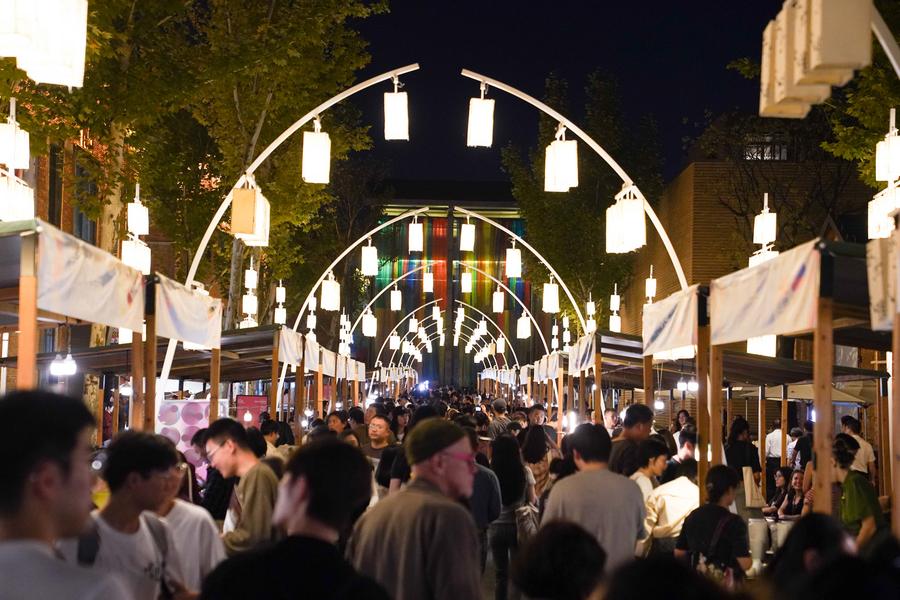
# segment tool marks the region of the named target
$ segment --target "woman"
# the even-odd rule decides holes
[[[531,470],[535,480],[535,496],[541,496],[550,478],[550,463],[552,459],[560,456],[558,451],[541,426],[532,426],[524,429],[524,437],[522,441],[522,456],[525,463]]]
[[[669,450],[667,444],[658,437],[653,436],[645,440],[641,441],[638,447],[638,454],[640,467],[629,478],[636,482],[641,490],[645,503],[659,479],[665,469],[669,458]]]
[[[793,471],[788,467],[782,466],[777,469],[774,475],[775,489],[772,498],[768,504],[762,508],[763,515],[768,516],[776,516],[788,492],[788,482]],[[801,486],[802,484],[802,476],[801,478]]]
[[[850,436],[842,433],[835,436],[832,448],[832,457],[834,481],[841,485],[840,511],[841,520],[845,528],[856,540],[857,547],[862,548],[882,530],[886,529],[887,523],[873,487],[862,473],[850,469],[859,448],[858,443]]]
[[[790,486],[781,505],[778,510],[778,514],[779,518],[800,516],[804,508],[805,498],[803,487],[803,481],[804,475],[803,471],[795,470],[791,475]]]
[[[338,410],[328,414],[326,421],[328,429],[339,435],[345,431],[349,427],[348,422],[348,415],[347,411],[342,410]]]
[[[395,406],[392,411],[391,430],[395,437],[398,443],[402,443],[407,431],[410,419],[410,413],[409,409],[403,406]]]
[[[684,409],[680,409],[677,414],[675,420],[672,424],[671,431],[674,434],[680,432],[683,427],[691,418],[689,412]]]
[[[495,600],[505,600],[509,597],[518,597],[517,593],[508,594],[509,565],[515,557],[518,546],[516,519],[515,511],[527,502],[533,503],[535,481],[530,471],[523,463],[518,443],[514,437],[505,434],[497,437],[491,444],[491,468],[497,476],[500,486],[502,506],[500,515],[489,527],[489,542],[496,569]]]
[[[836,520],[827,515],[814,513],[803,517],[794,524],[781,547],[776,553],[766,570],[766,578],[770,581],[772,589],[779,593],[784,597],[791,597],[792,587],[802,580],[803,576],[812,573],[840,556],[855,554],[855,548],[851,538]]]
[[[759,486],[761,474],[758,449],[750,442],[750,426],[746,419],[737,416],[732,423],[725,449],[725,453],[728,466],[733,467],[737,473],[739,478],[743,483],[743,468],[748,467],[752,470],[754,483]],[[744,484],[738,486],[737,496],[735,500],[738,513],[745,521],[749,518],[761,518],[762,514],[759,508],[747,508],[746,503]]]
[[[692,511],[685,520],[676,543],[675,557],[690,561],[693,566],[719,580],[727,587],[742,579],[745,571],[752,565],[747,524],[742,518],[730,512],[729,507],[735,499],[742,484],[737,472],[729,466],[717,465],[709,470],[706,479],[707,503]]]

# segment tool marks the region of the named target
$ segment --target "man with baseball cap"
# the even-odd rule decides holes
[[[358,571],[376,580],[397,600],[456,600],[481,597],[477,531],[472,516],[461,502],[471,496],[476,463],[469,440],[461,427],[444,419],[430,418],[418,424],[404,439],[405,453],[412,470],[412,479],[407,487],[379,502],[357,522],[347,547],[347,557]]]
[[[510,422],[511,422],[507,414],[507,404],[505,400],[501,399],[497,399],[492,402],[491,407],[494,413],[494,417],[489,427],[488,431],[491,438],[495,439],[499,436],[507,432]]]

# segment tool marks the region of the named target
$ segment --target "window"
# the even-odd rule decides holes
[[[777,136],[771,135],[755,135],[749,137],[744,149],[744,159],[749,160],[784,161],[788,160],[788,144]]]
[[[77,237],[96,246],[97,226],[96,221],[89,218],[80,208],[76,201],[73,211],[73,234]],[[95,196],[97,193],[97,185],[89,178],[87,170],[82,166],[81,161],[86,159],[84,155],[76,157],[75,166],[75,178],[78,188],[77,198],[86,198]]]
[[[58,145],[54,144],[50,146],[49,157],[49,186],[48,219],[50,223],[58,227],[61,225],[62,208],[63,174],[63,155],[62,148]]]

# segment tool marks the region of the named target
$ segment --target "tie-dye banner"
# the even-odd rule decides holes
[[[644,306],[642,326],[643,356],[649,356],[688,346],[694,346],[697,342],[697,329],[699,317],[699,301],[698,297],[699,285],[693,285],[687,289],[677,292],[658,302]]]

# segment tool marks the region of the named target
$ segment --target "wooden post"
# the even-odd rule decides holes
[[[295,413],[294,417],[299,426],[300,421],[305,417],[305,412],[307,405],[306,399],[305,354],[305,340],[304,346],[299,367],[298,367],[296,379],[295,406]]]
[[[762,496],[766,498],[767,489],[766,444],[766,389],[765,385],[760,385],[758,393],[759,400],[758,415],[758,421],[759,460],[762,471],[761,474],[761,488]]]
[[[571,371],[566,374],[567,386],[567,410],[571,412],[575,411],[574,392],[574,380],[573,375]]]
[[[813,438],[815,475],[813,484],[814,498],[813,510],[818,513],[831,514],[832,464],[832,448],[834,419],[832,401],[832,382],[834,353],[833,334],[833,299],[825,297],[818,297],[817,320],[813,340],[813,390],[816,419]]]
[[[594,404],[594,424],[603,425],[603,414],[604,406],[601,400],[602,396],[602,357],[599,348],[599,340],[597,340],[597,350],[594,357],[594,380],[592,392],[592,396]]]
[[[144,353],[144,348],[141,331],[132,331],[131,373],[132,377],[132,400],[129,414],[130,428],[136,430],[140,430],[143,424],[145,408],[144,402],[145,398]]]
[[[100,377],[101,384],[98,388],[97,402],[95,407],[96,411],[95,417],[97,425],[95,433],[95,443],[97,448],[101,448],[103,445],[104,436],[103,435],[103,427],[104,421],[106,388],[107,384],[106,375]]]
[[[219,391],[221,375],[221,348],[214,348],[211,350],[210,369],[210,394],[209,417],[209,423],[213,422],[219,418],[218,410],[219,406]]]
[[[894,313],[894,321],[892,343],[892,374],[891,381],[894,406],[890,412],[890,418],[891,442],[888,446],[888,451],[883,453],[885,460],[890,456],[891,498],[891,515],[892,531],[896,537],[900,531],[900,407],[896,406],[900,398],[900,313]]]
[[[323,367],[320,355],[319,364],[317,368],[316,377],[316,387],[315,412],[316,417],[322,418],[324,389]]]
[[[563,418],[565,414],[563,400],[563,390],[565,373],[565,369],[560,365],[556,383],[557,405],[557,445],[561,444],[562,436],[562,426]]]
[[[696,364],[698,388],[697,397],[697,422],[698,426],[697,449],[699,459],[698,464],[698,483],[700,491],[700,503],[703,504],[706,500],[705,480],[709,469],[709,461],[708,448],[711,437],[710,398],[711,390],[715,387],[710,376],[709,367],[711,362],[710,355],[710,329],[709,325],[698,326],[698,338]]]
[[[643,357],[643,371],[644,404],[652,407],[653,405],[654,390],[653,381],[653,370],[652,355]]]
[[[38,384],[36,363],[38,344],[37,309],[37,276],[35,260],[35,255],[37,240],[36,234],[22,236],[21,243],[19,289],[19,312],[16,387],[20,390],[36,389]]]
[[[351,406],[356,406],[360,403],[358,402],[359,398],[359,381],[354,380],[352,386],[352,393]]]
[[[112,423],[110,432],[111,438],[115,437],[118,431],[120,407],[120,399],[119,388],[120,380],[118,374],[115,377],[116,384],[113,390],[113,400]]]
[[[781,405],[781,455],[782,457],[781,464],[794,468],[788,462],[788,444],[787,440],[789,424],[788,423],[788,385],[782,385],[782,391],[781,396],[782,400]]]
[[[888,382],[886,379],[879,380],[877,402],[877,412],[879,460],[879,481],[880,495],[891,496],[891,474],[892,464],[890,448],[890,410],[886,391]]]
[[[280,330],[276,330],[273,334],[272,343],[271,381],[269,393],[269,410],[270,418],[277,419],[278,387],[278,382],[280,375],[279,361],[280,339]]]
[[[708,409],[710,422],[709,439],[711,446],[711,465],[718,465],[723,463],[722,406],[723,358],[723,352],[720,346],[710,345],[709,389],[708,398]]]
[[[146,323],[147,339],[145,345],[145,366],[146,388],[142,429],[147,432],[155,433],[156,403],[157,346],[155,314],[146,314]],[[154,293],[153,286],[149,286],[148,296]]]

